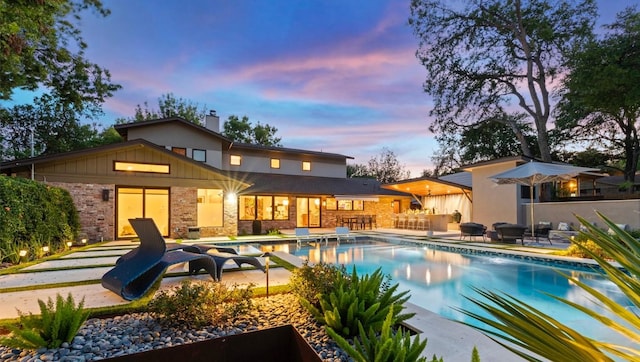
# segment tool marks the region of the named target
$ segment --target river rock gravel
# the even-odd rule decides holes
[[[159,323],[150,313],[137,313],[107,318],[94,318],[87,320],[71,343],[64,343],[59,349],[50,349],[42,348],[36,351],[15,349],[0,346],[0,361],[18,361],[22,362],[59,361],[77,362],[92,361],[155,349],[165,348],[181,344],[193,342],[288,324],[292,324],[325,362],[351,361],[350,357],[327,336],[324,330],[298,302],[294,294],[278,294],[271,297],[253,298],[253,307],[250,312],[228,324],[206,327],[198,330],[183,328],[171,328]]]

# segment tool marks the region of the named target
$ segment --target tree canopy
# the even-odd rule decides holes
[[[394,152],[385,147],[378,156],[374,156],[369,160],[367,165],[358,164],[352,165],[348,165],[347,170],[347,177],[354,178],[359,177],[370,178],[374,178],[382,183],[387,183],[396,182],[410,177],[410,171],[406,170],[404,166],[400,164]]]
[[[243,143],[254,144],[265,146],[274,146],[279,147],[281,139],[280,137],[276,137],[277,130],[278,129],[268,124],[262,124],[259,122],[254,126],[246,115],[240,119],[235,115],[231,115],[224,124],[223,129],[223,135],[237,142]]]
[[[634,182],[640,158],[640,13],[634,8],[628,8],[617,15],[616,21],[605,28],[609,30],[602,37],[576,49],[572,56],[568,59],[569,73],[563,83],[564,87],[558,109],[557,126],[561,138],[572,140],[584,140],[610,150],[610,157],[624,159],[624,180]]]
[[[206,114],[206,106],[202,106],[195,102],[185,99],[181,97],[177,98],[173,93],[162,94],[158,99],[158,104],[157,108],[151,108],[146,100],[141,107],[139,103],[135,109],[135,113],[133,117],[116,119],[116,123],[120,123],[137,122],[156,119],[175,117],[179,117],[201,126]]]
[[[434,98],[434,106],[430,114],[436,118],[430,128],[436,134],[484,122],[499,121],[509,127],[518,141],[522,154],[530,157],[534,156],[522,126],[528,124],[535,132],[541,159],[551,162],[551,150],[547,126],[552,109],[550,95],[564,69],[564,58],[569,50],[592,37],[593,22],[597,14],[594,0],[550,2],[546,0],[476,0],[468,1],[463,5],[445,0],[412,0],[409,22],[419,40],[419,46],[416,55],[428,72],[423,89]]]
[[[106,98],[121,87],[110,82],[110,74],[107,70],[85,59],[84,52],[87,46],[74,22],[80,20],[80,14],[84,11],[91,9],[99,15],[107,16],[110,11],[102,7],[100,0],[62,1],[3,1],[0,7],[0,70],[0,100],[10,100],[16,89],[34,90],[43,89],[61,102],[69,104],[80,112],[89,107],[99,109]]]
[[[116,142],[121,140],[119,136],[108,138],[107,133],[99,134],[98,124],[83,124],[79,118],[82,114],[70,105],[60,101],[56,98],[46,95],[35,99],[33,104],[17,105],[7,109],[0,110],[0,130],[2,135],[10,135],[10,137],[0,138],[0,159],[5,160],[21,159],[33,156],[48,155],[93,147],[103,144]]]

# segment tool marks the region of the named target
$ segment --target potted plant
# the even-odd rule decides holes
[[[461,214],[458,210],[454,210],[454,212],[452,214],[452,218],[455,223],[460,223],[462,215]]]

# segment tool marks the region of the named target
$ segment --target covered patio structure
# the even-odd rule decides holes
[[[396,210],[400,213],[415,212],[426,213],[432,221],[432,229],[436,231],[447,231],[449,229],[457,229],[457,224],[452,222],[454,212],[457,211],[461,214],[460,222],[468,222],[472,220],[472,198],[471,175],[469,172],[463,172],[440,177],[442,178],[424,177],[404,180],[399,182],[382,185],[382,187],[387,189],[409,193],[419,202],[419,210]],[[436,226],[445,223],[444,230],[442,226]]]

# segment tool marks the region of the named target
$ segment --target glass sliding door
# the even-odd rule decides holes
[[[141,217],[152,218],[163,236],[169,236],[169,189],[163,189],[118,187],[116,191],[117,195],[116,236],[118,238],[135,237],[136,235],[128,220],[131,218],[139,218]]]
[[[297,210],[297,227],[321,227],[321,216],[320,212],[321,208],[320,206],[321,202],[320,198],[312,198],[298,197],[296,202]]]

